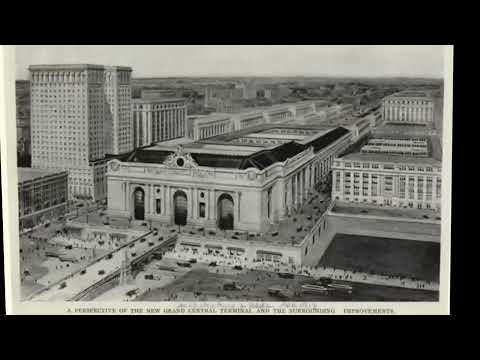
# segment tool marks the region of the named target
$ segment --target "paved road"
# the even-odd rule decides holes
[[[124,247],[117,249],[110,253],[112,256],[109,260],[105,256],[93,263],[85,269],[85,273],[79,272],[68,278],[64,282],[66,286],[60,289],[61,284],[58,284],[36,295],[32,300],[37,301],[67,301],[91,286],[94,285],[119,270],[125,257],[125,251],[127,251],[127,255],[129,262],[133,259],[141,256],[152,249],[152,247],[168,240],[158,240],[158,236],[154,236],[153,234],[134,240]],[[146,239],[143,241],[139,239]]]
[[[294,292],[300,292],[303,283],[313,280],[305,276],[297,275],[292,279],[284,279],[273,273],[255,270],[239,271],[224,271],[223,267],[206,269],[199,266],[163,288],[157,288],[138,297],[136,301],[164,301],[168,300],[183,301],[303,301],[438,301],[438,292],[412,289],[407,289],[365,284],[351,283],[354,289],[352,294],[333,293],[329,295],[309,294],[298,294],[289,299],[282,299],[268,294],[268,288],[273,286],[287,288]],[[223,290],[223,284],[233,281],[242,286],[242,290],[234,291]],[[336,281],[344,283],[348,282]]]

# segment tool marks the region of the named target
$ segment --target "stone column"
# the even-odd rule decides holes
[[[162,196],[161,195],[162,201],[162,215],[166,215],[166,202],[167,204],[166,197],[166,187],[164,184],[161,188],[161,192]]]
[[[147,144],[150,144],[152,141],[152,123],[151,112],[149,111],[147,112],[146,113],[147,119],[146,140]]]
[[[151,214],[156,214],[156,203],[155,199],[156,197],[155,190],[153,184],[150,184],[150,200],[151,208],[150,206],[151,212]]]
[[[150,212],[150,189],[149,184],[146,184],[144,187],[144,201],[145,215],[148,215]]]
[[[291,180],[287,180],[286,183],[285,187],[287,188],[285,189],[286,195],[286,202],[285,206],[287,215],[288,215],[291,209]]]
[[[206,192],[206,205],[207,219],[210,220],[212,219],[211,199],[211,191],[209,188]]]
[[[296,175],[296,206],[298,207],[301,203],[301,183],[300,185],[301,179],[301,172],[298,172]]]
[[[190,209],[188,211],[188,217],[190,218],[194,218],[194,205],[193,192],[193,188],[190,188],[189,191],[189,199]]]
[[[310,191],[311,185],[311,176],[310,165],[308,165],[306,169],[306,194]]]
[[[215,221],[216,219],[216,211],[215,190],[212,190],[211,193],[211,203],[210,201],[211,207],[211,219]]]
[[[240,196],[238,191],[237,190],[234,194],[234,227],[235,229],[236,225],[240,220]]]
[[[171,205],[170,190],[170,186],[166,185],[165,188],[165,196],[164,200],[165,206],[165,214],[168,216],[170,216],[171,212]]]
[[[305,180],[305,169],[302,169],[299,174],[300,178],[300,205],[303,205],[304,200]]]
[[[239,223],[241,220],[241,192],[237,192],[237,205],[238,212],[237,214]]]
[[[198,217],[198,190],[197,188],[193,188],[192,207],[193,207],[192,216],[193,219],[197,219]]]

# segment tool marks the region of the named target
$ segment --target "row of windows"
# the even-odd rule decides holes
[[[407,171],[433,172],[434,171],[439,172],[440,168],[433,167],[429,166],[426,167],[422,166],[415,166],[399,165],[387,164],[371,163],[345,162],[335,161],[335,166],[342,166],[342,164],[347,168],[352,168],[377,169],[394,170]]]
[[[389,104],[408,105],[426,105],[431,104],[431,101],[417,100],[389,100],[385,102],[387,103],[385,104]]]
[[[144,110],[148,111],[157,110],[164,110],[168,109],[175,110],[175,109],[179,110],[183,110],[186,108],[185,107],[184,103],[178,103],[174,104],[156,105],[140,105],[134,104],[134,111],[140,111]]]
[[[424,198],[425,193],[427,200],[431,200],[433,192],[433,183],[432,178],[427,178],[425,182],[423,178],[418,178],[415,184],[415,177],[408,177],[408,188],[405,177],[400,177],[399,182],[398,193],[400,198],[406,198],[406,190],[408,190],[409,198],[414,200],[415,196],[415,190],[417,193],[417,198],[420,200]],[[371,190],[371,196],[377,196],[379,192],[379,187],[377,177],[372,176],[372,181],[370,185],[368,182],[368,178],[363,177],[363,182],[361,187],[363,196],[369,196],[369,190]],[[383,188],[384,192],[394,192],[393,181],[393,177],[387,177],[384,178],[384,184]],[[343,190],[345,195],[350,195],[352,191],[352,184],[349,176],[345,178]],[[353,187],[353,193],[358,196],[360,193],[360,184],[359,177],[356,177]],[[339,174],[336,174],[335,187],[335,192],[340,193],[342,190]],[[436,198],[440,200],[441,194],[441,180],[437,178],[436,189]]]
[[[398,205],[399,207],[410,208],[427,209],[431,209],[438,208],[438,205],[433,203],[423,202],[425,201],[419,202],[415,205],[413,201],[409,202],[405,202],[399,201]],[[372,199],[370,200],[365,198],[360,200],[359,198],[355,198],[345,197],[344,200],[346,201],[359,202],[376,204],[380,204],[390,206],[392,206],[392,200],[390,199],[385,199],[383,200],[377,201],[377,199]],[[336,200],[338,200],[341,198],[337,195]]]

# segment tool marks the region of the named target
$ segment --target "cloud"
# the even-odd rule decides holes
[[[28,78],[28,65],[34,64],[91,63],[96,64],[132,66],[135,77],[150,76],[246,76],[250,75],[267,76],[324,76],[375,77],[398,76],[421,77],[441,77],[443,73],[443,47],[427,45],[313,45],[170,45],[157,46],[137,45],[89,45],[75,46],[69,45],[27,46],[17,46],[17,78]]]

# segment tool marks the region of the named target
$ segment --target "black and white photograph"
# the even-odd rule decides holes
[[[4,64],[0,79],[5,93],[0,108],[2,123],[2,181],[6,288],[12,313],[45,314],[131,313],[133,308],[142,313],[278,314],[301,313],[312,307],[313,314],[449,314],[453,46],[441,45],[20,45],[1,47],[0,58]]]

